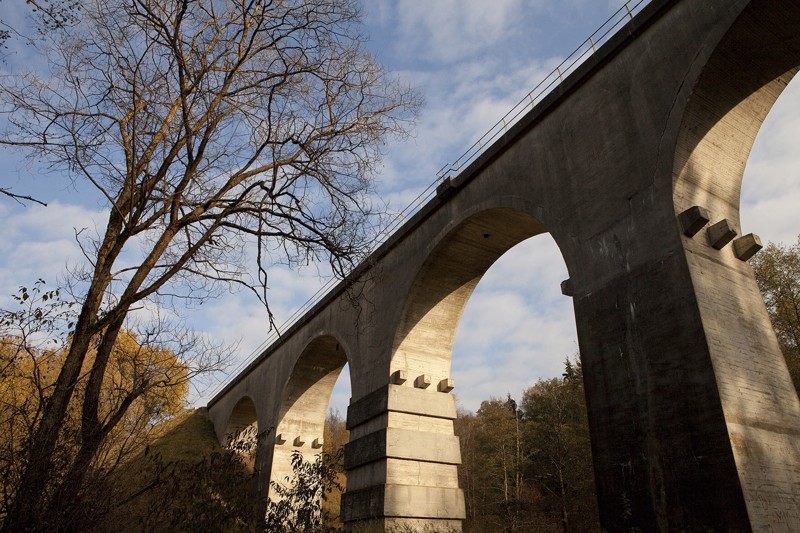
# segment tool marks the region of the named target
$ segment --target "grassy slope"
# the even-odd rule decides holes
[[[165,460],[197,460],[208,457],[212,452],[222,452],[222,448],[217,440],[212,423],[205,409],[196,409],[184,413],[173,419],[166,421],[159,430],[160,434],[153,443],[150,448],[151,453],[160,453]]]
[[[97,530],[117,533],[147,531],[225,531],[248,530],[245,524],[247,511],[251,508],[252,480],[239,461],[231,459],[219,444],[214,433],[213,426],[204,409],[186,412],[156,428],[156,437],[145,452],[119,468],[116,474],[118,507],[99,524]]]
[[[186,412],[154,428],[154,438],[147,451],[120,467],[115,475],[120,494],[113,496],[120,501],[127,500],[106,517],[96,529],[101,532],[120,533],[147,531],[252,531],[248,515],[249,510],[254,509],[252,477],[239,460],[233,459],[217,441],[213,426],[204,408]],[[326,425],[325,442],[326,452],[335,454],[347,440],[347,433],[342,422],[331,428]],[[341,493],[336,489],[323,503],[323,507],[332,519],[331,526],[342,526],[338,519]],[[338,475],[338,481],[343,486],[347,483],[343,473]],[[152,489],[142,490],[152,484],[156,484]]]

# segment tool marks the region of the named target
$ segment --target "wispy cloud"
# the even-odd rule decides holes
[[[523,6],[522,0],[497,0],[490,2],[479,0],[441,0],[434,2],[420,2],[416,0],[401,0],[394,3],[396,26],[396,48],[399,53],[424,65],[447,63],[481,53],[517,31],[516,23],[521,20],[519,13]]]
[[[762,126],[748,160],[742,187],[741,200],[741,215],[742,231],[746,233],[755,232],[766,241],[794,243],[800,231],[800,214],[797,209],[800,204],[800,153],[797,149],[797,141],[800,137],[800,83],[792,82],[780,97]]]
[[[55,287],[64,274],[66,267],[84,263],[84,258],[76,241],[76,232],[83,230],[93,232],[105,223],[107,212],[72,204],[65,204],[58,201],[52,202],[46,207],[35,205],[23,207],[3,201],[0,205],[0,219],[2,219],[3,237],[0,241],[0,302],[6,303],[10,294],[16,291],[19,285],[29,286],[39,278],[45,279],[49,287]]]

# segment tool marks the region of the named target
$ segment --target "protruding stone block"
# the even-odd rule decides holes
[[[456,409],[455,400],[452,395],[438,394],[432,394],[422,389],[388,384],[365,396],[348,406],[347,423],[347,429],[350,430],[388,411],[417,414],[437,418],[442,418],[452,420],[456,419]]]
[[[734,253],[739,260],[746,261],[756,254],[759,251],[763,248],[763,246],[759,236],[755,234],[752,233],[733,240]]]
[[[709,227],[707,230],[709,244],[714,248],[718,250],[722,249],[736,237],[737,233],[727,219],[723,219]]]
[[[448,393],[453,390],[455,386],[453,378],[447,378],[439,381],[437,388],[438,392]]]
[[[414,384],[415,388],[424,389],[431,385],[431,379],[430,375],[425,374],[418,376],[415,380]]]
[[[275,444],[277,445],[281,445],[286,443],[286,439],[283,434],[276,434],[275,440]]]
[[[343,497],[342,513],[345,521],[363,520],[383,515],[389,517],[395,516],[406,517],[411,514],[428,522],[435,519],[445,519],[462,520],[466,518],[463,491],[456,488],[428,487],[393,484],[386,484],[355,491],[348,491]],[[454,530],[460,531],[460,523]],[[445,527],[445,532],[453,529]]]
[[[447,176],[449,177],[444,178],[441,183],[437,186],[436,191],[436,196],[441,200],[446,200],[454,194],[456,190],[455,179],[451,176]]]
[[[457,488],[431,487],[389,484],[385,487],[384,498],[384,516],[408,517],[412,512],[416,517],[436,519],[440,518],[466,519],[463,491]]]
[[[298,436],[294,439],[293,444],[296,447],[302,447],[305,443],[304,439],[300,436]]]
[[[404,384],[407,380],[407,371],[403,370],[397,370],[391,374],[390,379],[390,383],[398,385]]]
[[[679,216],[679,220],[684,234],[689,237],[692,237],[699,232],[702,228],[706,226],[710,220],[710,215],[707,209],[699,206],[694,206],[682,212]]]
[[[562,281],[560,285],[562,294],[566,296],[573,297],[574,293],[572,284],[571,279],[567,279]]]
[[[324,443],[323,438],[317,438],[313,440],[312,444],[312,448],[315,449],[320,449],[322,448]]]
[[[346,444],[344,461],[346,469],[351,469],[361,465],[389,458],[403,459],[456,465],[461,463],[459,437],[449,434],[425,432],[416,429],[387,428],[381,431],[376,431],[365,436],[351,441]]]
[[[385,485],[378,485],[366,489],[355,491],[348,491],[342,495],[342,516],[345,521],[350,521],[368,519],[380,516],[384,513],[384,503]]]

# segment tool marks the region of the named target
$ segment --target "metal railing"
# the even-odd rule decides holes
[[[622,6],[514,106],[483,135],[453,162],[445,164],[436,174],[436,178],[407,206],[391,218],[385,227],[378,233],[368,247],[372,253],[381,245],[411,217],[421,210],[436,194],[437,185],[445,178],[454,174],[458,175],[480,156],[490,146],[539,103],[570,74],[614,34],[619,27],[633,18],[651,0],[627,0]],[[229,375],[216,386],[210,398],[215,397],[268,347],[280,339],[281,333],[286,331],[327,295],[341,280],[333,276],[311,296],[308,300],[292,313],[280,327],[276,327],[268,336],[253,352],[230,371]]]

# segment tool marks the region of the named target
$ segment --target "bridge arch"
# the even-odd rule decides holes
[[[776,483],[784,471],[795,471],[800,461],[800,450],[797,446],[800,405],[753,273],[746,260],[761,244],[740,221],[742,182],[749,155],[761,126],[777,100],[800,68],[800,3],[787,1],[778,6],[771,2],[756,0],[748,2],[709,54],[696,61],[696,73],[677,134],[672,169],[673,201],[681,232],[690,277],[694,289],[717,388],[719,405],[730,442],[723,443],[741,473],[723,492],[735,493],[742,503],[731,507],[728,520],[756,524],[776,524],[776,513],[769,503],[785,497],[795,515],[786,514],[785,523],[796,521],[798,502],[795,489],[789,484]],[[696,502],[709,508],[714,498],[729,498],[720,494]]]
[[[390,372],[404,371],[414,378],[428,374],[434,384],[450,378],[451,353],[459,320],[473,291],[484,274],[505,252],[522,241],[548,231],[539,219],[529,213],[533,210],[543,213],[541,208],[533,208],[522,200],[505,198],[465,211],[463,215],[440,233],[430,253],[416,276],[405,303],[393,344]]]
[[[517,197],[498,197],[466,208],[441,230],[428,248],[428,252],[408,291],[394,335],[390,363],[390,384],[349,409],[348,425],[354,428],[345,461],[354,492],[348,491],[344,518],[350,521],[368,517],[380,501],[384,527],[429,527],[460,530],[465,511],[464,498],[458,484],[458,466],[461,462],[459,439],[454,435],[455,399],[450,392],[454,386],[450,371],[453,345],[461,316],[473,291],[487,270],[507,251],[524,240],[548,231],[541,221],[547,215],[541,207]],[[359,492],[362,479],[374,480],[378,470],[385,484],[377,495],[368,489]],[[366,407],[365,403],[382,404],[380,408]],[[372,410],[374,418],[361,414]]]
[[[800,38],[796,30],[800,22],[800,4],[789,3],[778,8],[769,1],[751,1],[707,57],[697,60],[702,63],[681,120],[673,164],[673,195],[677,214],[695,205],[706,207],[718,219],[726,218],[741,235],[739,209],[742,179],[749,154],[761,126],[777,99],[800,68]]]
[[[460,527],[464,509],[455,471],[461,455],[452,428],[456,405],[448,387],[453,332],[466,303],[484,270],[501,254],[504,246],[488,244],[499,220],[510,220],[507,244],[549,229],[561,251],[573,282],[573,303],[584,364],[594,463],[603,526],[610,531],[791,529],[800,519],[796,486],[800,475],[800,409],[751,271],[732,246],[711,246],[708,226],[724,221],[739,234],[748,232],[739,219],[742,171],[759,127],[782,88],[796,72],[800,5],[797,0],[653,0],[636,18],[459,175],[438,189],[436,196],[382,247],[363,279],[367,316],[356,328],[340,291],[313,309],[302,326],[269,350],[214,402],[220,421],[243,389],[255,392],[267,427],[292,418],[291,390],[306,391],[301,382],[286,385],[308,333],[327,328],[343,332],[357,347],[354,360],[361,361],[347,418],[351,436],[345,459],[348,475],[345,521]],[[681,226],[682,214],[695,205],[710,214],[710,224]],[[480,206],[481,202],[506,194],[527,198]],[[453,270],[442,278],[436,270],[444,265]]]
[[[338,337],[328,333],[320,333],[306,344],[294,365],[284,388],[276,421],[275,444],[273,453],[270,480],[279,482],[292,475],[291,456],[294,451],[300,451],[307,460],[322,451],[325,419],[333,388],[342,370],[347,363],[349,351]]]
[[[254,401],[250,396],[244,395],[235,405],[230,414],[223,433],[220,438],[223,445],[241,454],[248,469],[252,471],[255,467],[255,460],[259,437],[259,427],[257,409]]]

